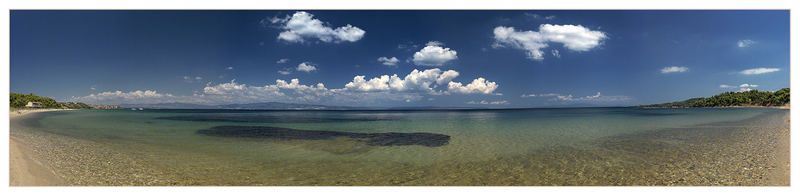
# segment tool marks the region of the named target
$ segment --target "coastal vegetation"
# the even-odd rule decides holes
[[[76,109],[93,108],[85,103],[77,102],[58,102],[51,98],[47,97],[38,96],[34,94],[10,93],[10,108],[16,109],[25,108],[28,102],[34,102],[41,103],[40,108],[55,108]]]
[[[790,92],[789,88],[784,88],[774,92],[753,90],[740,92],[726,92],[706,98],[702,97],[698,98],[693,98],[682,101],[658,104],[646,105],[638,106],[641,107],[719,107],[742,106],[784,106],[790,102]]]
[[[93,107],[87,104],[80,102],[59,102],[62,108],[77,109],[86,109],[93,108]]]

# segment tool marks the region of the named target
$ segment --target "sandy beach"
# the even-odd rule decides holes
[[[30,156],[30,149],[25,146],[20,146],[11,138],[9,147],[10,159],[10,186],[62,186],[67,184],[55,174],[53,170],[45,166],[41,162]]]
[[[14,110],[9,112],[10,119],[14,119],[14,118],[30,114],[42,112],[58,111],[62,111],[71,110],[73,109],[17,109],[19,110]]]
[[[53,169],[46,165],[40,160],[34,157],[33,149],[28,146],[19,144],[13,137],[9,137],[9,168],[10,186],[60,186],[67,185],[64,180],[57,176]],[[10,119],[12,119],[29,114],[41,112],[58,111],[64,109],[40,109],[38,110],[17,110],[9,113]]]

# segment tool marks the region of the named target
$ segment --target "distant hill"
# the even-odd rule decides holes
[[[782,106],[788,104],[790,101],[790,92],[789,88],[784,88],[774,92],[753,90],[742,92],[726,92],[707,98],[702,97],[698,98],[693,98],[682,101],[658,104],[642,105],[637,107],[717,107],[740,106]]]

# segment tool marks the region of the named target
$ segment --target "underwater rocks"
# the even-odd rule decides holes
[[[226,137],[263,138],[275,139],[300,140],[320,140],[333,139],[337,137],[347,137],[361,141],[371,146],[390,146],[413,145],[418,145],[430,147],[436,147],[445,145],[449,143],[450,136],[442,134],[430,133],[398,133],[394,132],[384,133],[359,133],[335,131],[302,130],[276,127],[258,126],[217,126],[211,128],[197,131],[197,133],[211,136]]]

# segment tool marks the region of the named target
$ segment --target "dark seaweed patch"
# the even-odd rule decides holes
[[[277,139],[319,140],[330,139],[337,137],[348,137],[362,141],[371,146],[389,146],[412,145],[420,145],[430,147],[436,147],[448,144],[450,136],[441,134],[431,133],[398,133],[394,132],[384,133],[358,133],[335,131],[302,130],[276,127],[256,126],[217,126],[211,128],[197,131],[197,133],[211,136],[226,137],[266,138]]]

